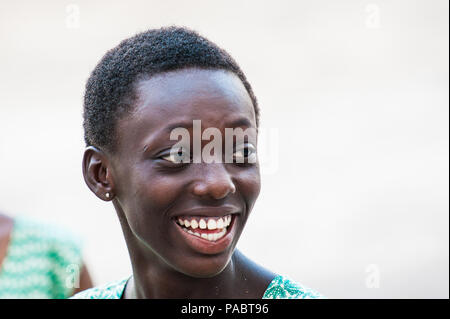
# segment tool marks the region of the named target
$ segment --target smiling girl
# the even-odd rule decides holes
[[[133,273],[130,277],[79,293],[76,298],[315,298],[320,294],[258,265],[247,258],[235,248],[260,191],[260,173],[256,155],[259,109],[251,87],[238,65],[224,50],[195,32],[184,28],[168,27],[144,32],[122,42],[106,54],[93,71],[87,83],[84,104],[84,124],[86,148],[83,160],[83,175],[88,186],[97,197],[105,201],[111,201],[119,218],[131,260]],[[201,121],[202,128],[215,128],[224,138],[226,129],[240,128],[249,132],[239,144],[232,145],[234,162],[194,160],[190,147],[173,148],[178,141],[171,139],[171,132],[178,127],[192,135],[196,121]],[[202,149],[209,140],[195,141],[192,137],[189,143],[200,143]]]

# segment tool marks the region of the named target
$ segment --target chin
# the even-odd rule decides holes
[[[198,258],[203,260],[195,261],[186,261],[186,263],[180,267],[177,267],[177,270],[187,276],[197,278],[211,278],[216,276],[223,272],[228,265],[231,258],[231,255],[228,259],[221,256],[217,258],[210,256],[207,257],[202,258]]]

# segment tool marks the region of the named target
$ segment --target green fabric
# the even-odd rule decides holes
[[[81,269],[82,263],[80,242],[62,229],[40,223],[21,217],[14,218],[14,224],[6,256],[0,265],[0,299],[10,298],[21,299],[37,298],[42,299],[61,299],[69,297],[73,294],[74,279]]]
[[[121,299],[123,293],[127,282],[129,277],[116,281],[100,286],[88,289],[81,292],[70,298],[72,299]]]
[[[271,282],[263,295],[263,299],[301,299],[324,298],[322,295],[309,288],[303,286],[284,276],[278,275]],[[122,297],[128,277],[105,285],[88,289],[77,294],[71,298],[76,299],[119,299]]]
[[[296,282],[284,276],[278,275],[272,281],[269,285],[264,294],[262,299],[307,299],[324,298],[324,296],[315,291]]]

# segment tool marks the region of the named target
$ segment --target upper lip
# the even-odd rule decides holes
[[[174,218],[178,217],[187,216],[191,216],[214,217],[221,217],[232,214],[239,213],[240,209],[234,206],[228,205],[222,206],[215,206],[217,207],[205,206],[192,208],[178,212],[173,216]]]

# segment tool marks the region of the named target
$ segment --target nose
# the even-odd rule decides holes
[[[236,187],[229,173],[225,168],[223,163],[201,163],[199,169],[198,179],[194,183],[192,191],[193,191],[194,195],[203,197],[205,196],[209,196],[215,199],[221,199],[226,197],[231,193],[235,193]]]

